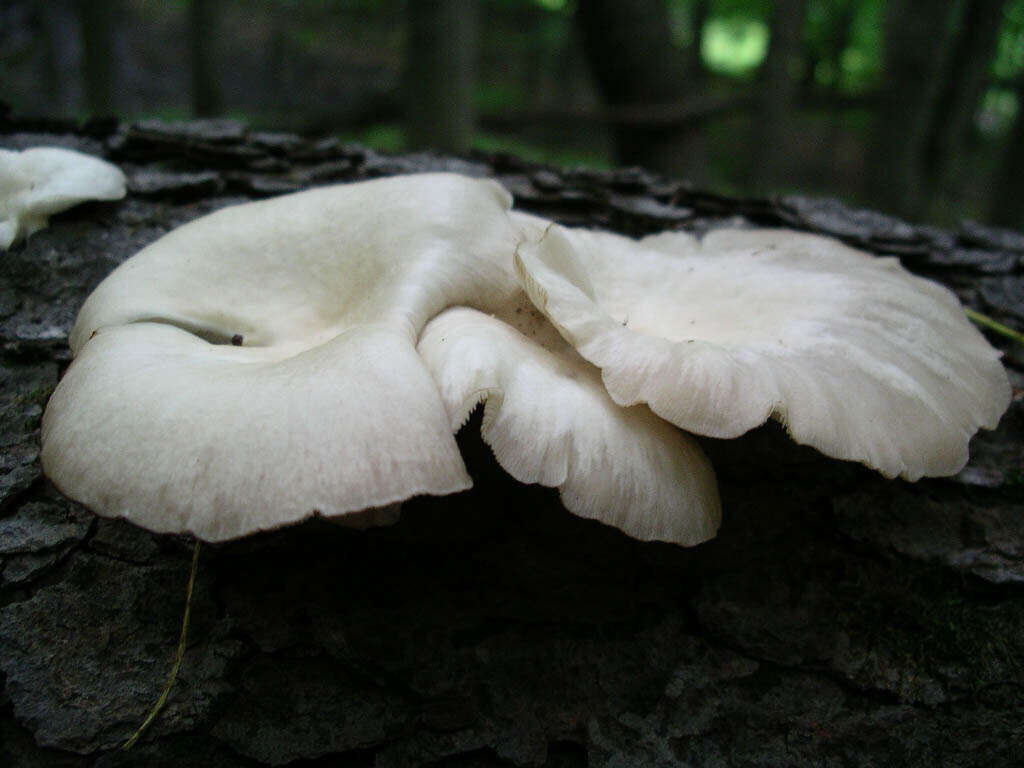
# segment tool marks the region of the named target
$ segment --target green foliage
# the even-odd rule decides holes
[[[228,113],[261,128],[302,131],[381,121],[368,129],[349,130],[345,137],[389,152],[407,149],[397,115],[402,93],[406,11],[415,0],[222,0],[218,57]],[[481,150],[514,152],[534,161],[605,166],[613,139],[602,124],[547,122],[548,112],[586,113],[597,106],[595,82],[587,76],[578,30],[574,29],[579,0],[482,0],[479,70],[474,100],[484,126],[501,126],[502,134],[481,133],[473,144]],[[891,75],[883,70],[887,16],[895,4],[886,0],[806,0],[801,49],[791,63],[790,74],[800,86],[791,143],[785,152],[793,170],[791,189],[856,198],[871,158],[871,138],[876,132],[879,98]],[[726,100],[756,92],[755,79],[770,49],[774,0],[656,0],[664,5],[673,44],[681,51],[679,78],[686,79],[697,60],[714,76],[693,85],[709,98]],[[949,188],[937,203],[949,221],[966,214],[985,219],[990,182],[1000,167],[1015,122],[1024,113],[1020,103],[1024,78],[1024,0],[1002,0],[1001,28],[990,66],[990,83],[974,115],[976,132],[951,154]],[[187,61],[173,74],[157,71],[163,58],[187,41],[190,0],[126,0],[123,26],[132,50],[153,53],[130,55],[133,77],[151,76],[154,97],[133,95],[120,105],[128,120],[155,117],[175,121],[191,117]],[[42,61],[48,55],[27,26],[20,37],[0,28],[0,82],[17,112],[46,112],[48,106],[84,118],[75,89],[57,82],[42,99],[37,85]],[[746,194],[752,182],[750,136],[757,110],[710,116],[702,125],[707,156],[704,181],[720,189]],[[966,0],[936,4],[934,13],[962,19]],[[51,79],[80,78],[66,66],[47,73]],[[936,39],[933,55],[944,57],[950,52]],[[944,75],[950,83],[959,75],[955,63]]]
[[[856,6],[849,31],[848,42],[841,55],[841,70],[838,85],[840,89],[848,91],[864,90],[877,85],[880,79],[883,67],[884,21],[885,6],[883,0],[861,0]]]
[[[482,152],[493,153],[503,152],[515,155],[532,162],[553,164],[561,166],[580,166],[596,168],[611,168],[610,159],[599,154],[573,150],[561,149],[532,142],[515,137],[484,132],[480,132],[473,139],[473,148]],[[404,131],[398,124],[382,123],[361,131],[338,134],[341,139],[361,144],[380,151],[396,153],[405,151],[407,147]]]
[[[1012,80],[1020,76],[1024,69],[1024,0],[1010,0],[1003,6],[1004,17],[1003,26],[999,35],[996,53],[992,67],[992,74],[999,80]]]
[[[295,9],[301,8],[315,13],[330,12],[334,11],[347,13],[352,12],[371,12],[379,10],[388,5],[394,5],[394,0],[261,0],[266,4]]]
[[[811,67],[811,77],[819,86],[849,92],[866,90],[876,86],[881,76],[884,17],[884,0],[807,0],[804,34],[807,66]],[[770,45],[770,24],[772,3],[761,0],[712,0],[708,20],[700,34],[702,60],[710,71],[729,77],[748,78],[758,71],[766,56]],[[697,38],[697,31],[692,28],[693,0],[666,0],[676,45],[685,46]]]
[[[343,140],[355,142],[384,152],[402,152],[406,146],[405,134],[397,124],[379,124],[357,132],[339,134]]]
[[[180,106],[169,106],[171,105],[155,110],[146,110],[127,115],[128,122],[135,122],[149,120],[158,120],[164,122],[172,123],[186,121],[193,117],[191,110]],[[83,112],[78,119],[86,119],[87,115]]]
[[[666,0],[670,32],[673,44],[682,49],[686,49],[693,45],[698,44],[703,30],[697,29],[695,16],[696,4],[695,0]]]
[[[533,7],[544,11],[559,15],[568,16],[574,12],[575,8],[575,0],[481,0],[486,8],[487,5],[511,8]]]
[[[1000,86],[991,86],[985,93],[978,113],[977,124],[978,130],[984,135],[992,137],[1001,137],[1007,135],[1018,115],[1020,106],[1017,94],[1014,90]]]
[[[478,111],[483,114],[490,114],[503,112],[513,109],[527,108],[531,103],[526,92],[515,84],[490,82],[479,84],[474,93],[474,102]]]
[[[880,0],[808,0],[804,28],[805,46],[811,78],[819,87],[847,92],[855,92],[867,90],[877,85],[881,77],[883,53],[884,3]]]
[[[986,90],[978,113],[977,126],[982,135],[998,138],[1007,135],[1020,113],[1020,107],[1017,87],[1024,75],[1024,0],[1008,0],[1003,7],[1003,19],[990,71],[995,83]]]
[[[488,153],[507,152],[532,162],[553,164],[558,166],[604,168],[612,167],[608,158],[595,154],[578,151],[559,149],[541,145],[517,138],[481,132],[474,137],[473,148]]]
[[[710,0],[710,15],[724,17],[736,16],[757,19],[765,22],[769,19],[773,5],[773,0]]]
[[[748,77],[757,71],[767,54],[770,35],[769,20],[771,3],[764,0],[712,0],[707,18],[700,35],[701,57],[706,67],[714,73],[734,77]]]
[[[568,0],[531,0],[534,4],[548,11],[563,13],[571,10],[571,6]]]
[[[767,55],[770,33],[768,25],[763,21],[740,15],[710,17],[704,27],[701,43],[701,55],[706,67],[715,73],[732,76],[747,76],[757,71]]]

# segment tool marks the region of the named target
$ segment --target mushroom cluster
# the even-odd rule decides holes
[[[732,438],[774,417],[802,444],[907,479],[954,473],[965,464],[970,435],[995,425],[1010,401],[1010,384],[998,358],[948,290],[905,272],[894,259],[879,259],[821,237],[780,230],[719,230],[699,240],[678,231],[635,240],[613,234],[569,229],[511,209],[511,196],[496,183],[449,174],[422,174],[323,188],[221,210],[174,230],[121,265],[87,298],[69,338],[75,358],[46,408],[42,432],[42,468],[62,491],[102,515],[125,518],[152,531],[189,533],[218,542],[320,515],[335,517],[388,507],[416,495],[456,493],[472,485],[453,437],[474,409],[483,405],[482,434],[501,466],[519,481],[557,487],[567,510],[619,528],[633,537],[692,545],[714,537],[721,516],[713,469],[690,433]]]
[[[123,198],[126,192],[126,181],[122,172],[116,167],[96,157],[71,150],[54,147],[40,147],[20,151],[0,150],[0,250],[5,250],[19,240],[30,236],[46,226],[50,216],[89,200],[113,200]]]

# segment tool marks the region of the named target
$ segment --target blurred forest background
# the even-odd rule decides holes
[[[197,117],[236,117],[262,129],[338,135],[394,151],[432,148],[447,152],[502,151],[562,165],[640,165],[727,193],[758,194],[793,191],[823,195],[921,220],[952,224],[964,216],[1018,228],[1024,227],[1024,0],[0,0],[0,96],[18,117],[178,119]]]

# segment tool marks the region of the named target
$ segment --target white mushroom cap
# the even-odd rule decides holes
[[[27,237],[46,226],[50,216],[89,200],[112,200],[124,197],[126,190],[125,176],[117,167],[96,157],[67,149],[46,147],[29,149],[19,152],[0,150],[0,250],[6,249],[23,237]]]
[[[641,406],[622,408],[613,403],[604,389],[597,370],[581,359],[523,297],[499,312],[500,319],[466,308],[450,308],[427,324],[417,348],[438,383],[455,432],[479,403],[485,403],[481,432],[500,465],[521,482],[559,488],[563,504],[571,512],[618,528],[635,538],[693,545],[714,537],[722,515],[712,467],[694,441]]]
[[[833,457],[863,462],[890,477],[955,474],[966,462],[968,440],[979,427],[993,428],[1010,402],[1010,386],[998,354],[966,319],[956,297],[939,285],[910,275],[892,258],[875,258],[826,238],[781,230],[723,230],[712,232],[699,242],[684,233],[664,233],[639,242],[614,235],[552,227],[540,241],[521,245],[515,267],[530,298],[582,356],[602,369],[604,385],[618,405],[648,404],[656,414],[689,431],[724,438],[735,437],[773,417],[784,424],[793,438]]]
[[[414,347],[424,322],[450,303],[501,303],[520,292],[508,263],[521,234],[507,214],[510,199],[496,184],[449,175],[423,175],[332,187],[226,209],[173,231],[116,269],[86,301],[70,338],[76,357],[49,404],[43,420],[41,456],[44,470],[61,490],[103,515],[124,517],[155,531],[190,532],[205,540],[222,540],[296,521],[313,514],[336,515],[391,504],[421,493],[445,494],[470,487],[438,390]]]
[[[248,346],[286,345],[295,350],[312,347],[350,327],[369,322],[385,322],[408,331],[413,341],[426,321],[451,304],[471,304],[485,309],[499,305],[520,292],[508,260],[522,235],[507,214],[512,198],[496,182],[450,174],[422,174],[314,189],[259,202],[229,207],[175,229],[115,269],[86,300],[69,338],[76,353],[96,329],[151,319],[185,328],[206,338],[225,342],[240,334]]]
[[[221,541],[299,521],[314,514],[333,516],[398,502],[419,494],[449,494],[471,486],[434,385],[406,336],[392,329],[373,325],[352,329],[323,344],[295,355],[272,347],[214,346],[177,327],[154,323],[139,323],[103,330],[82,349],[47,406],[42,431],[44,470],[61,490],[103,516],[123,517],[154,532],[190,532],[206,541]]]

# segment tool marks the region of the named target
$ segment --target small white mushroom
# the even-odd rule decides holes
[[[509,264],[520,233],[507,214],[510,198],[497,184],[450,175],[422,175],[326,188],[226,209],[173,231],[116,269],[86,301],[69,339],[76,358],[49,403],[43,419],[41,456],[44,470],[60,489],[102,515],[123,517],[154,531],[190,532],[205,540],[224,540],[303,519],[315,513],[331,516],[392,504],[418,494],[447,494],[470,487],[438,390],[414,347],[425,321],[452,303],[499,306],[520,292]]]
[[[563,505],[571,512],[618,528],[637,539],[670,541],[688,546],[710,539],[716,532],[722,515],[712,467],[694,441],[641,406],[622,408],[613,403],[601,384],[599,372],[575,353],[522,295],[493,316],[463,307],[448,309],[427,324],[417,348],[437,382],[455,432],[479,403],[484,403],[481,433],[501,466],[520,482],[559,488]]]
[[[125,176],[117,167],[96,157],[67,149],[51,147],[40,147],[19,152],[0,150],[0,250],[5,250],[22,238],[30,236],[46,226],[50,216],[89,200],[113,200],[123,198],[126,192]]]
[[[637,241],[609,234],[552,227],[539,241],[524,243],[516,254],[516,270],[530,298],[584,358],[601,368],[604,383],[613,400],[624,407],[646,402],[656,414],[689,431],[721,438],[735,437],[773,417],[783,423],[793,438],[833,457],[863,462],[888,476],[917,477],[954,474],[966,463],[968,441],[979,427],[993,428],[1009,404],[1010,386],[998,354],[966,319],[958,301],[947,289],[904,272],[895,259],[873,257],[826,238],[782,230],[719,230],[699,241],[682,233],[668,233]]]

